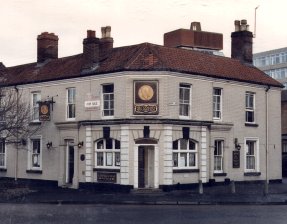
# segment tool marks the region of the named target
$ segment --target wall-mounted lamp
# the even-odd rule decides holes
[[[82,148],[84,144],[84,142],[82,141],[80,142],[79,142],[77,146],[79,147],[77,148]]]
[[[240,144],[238,142],[238,138],[235,138],[234,140],[235,148],[238,150],[242,149],[241,148]]]
[[[52,147],[52,142],[48,142],[46,145],[48,150],[49,149]]]

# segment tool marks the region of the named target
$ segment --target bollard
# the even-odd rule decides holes
[[[231,181],[231,193],[234,194],[236,193],[235,182],[233,181]]]
[[[202,180],[199,180],[199,194],[203,194],[203,187]]]

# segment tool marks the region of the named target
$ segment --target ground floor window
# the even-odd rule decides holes
[[[214,172],[217,173],[222,173],[223,171],[223,153],[224,141],[222,140],[215,140],[214,145]]]
[[[6,166],[6,156],[5,143],[4,139],[0,139],[0,168],[5,168]]]
[[[245,138],[245,170],[250,172],[255,171],[259,170],[258,169],[259,153],[258,155],[259,148],[258,139]]]
[[[32,169],[37,169],[37,170],[41,169],[41,161],[42,161],[41,157],[42,153],[41,146],[41,138],[32,138],[34,139],[30,139],[30,145],[28,153],[29,157],[30,165],[29,163],[29,168]]]
[[[109,138],[107,139],[101,139],[95,142],[95,167],[106,168],[113,168],[120,167],[120,160],[121,162],[120,155],[120,141],[119,141],[115,139]]]
[[[178,168],[184,169],[185,168],[197,168],[197,144],[195,141],[188,139],[180,139],[173,142],[173,166],[175,169]]]

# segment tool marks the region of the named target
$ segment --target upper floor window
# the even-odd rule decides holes
[[[102,113],[104,117],[113,117],[114,115],[114,86],[113,84],[109,84],[107,85],[103,85],[102,88],[102,93],[103,91],[102,98],[103,104],[102,111],[103,109]]]
[[[245,122],[248,123],[255,123],[255,94],[251,92],[246,92],[245,99]]]
[[[213,88],[213,119],[220,120],[222,115],[222,89],[218,88]]]
[[[32,121],[39,121],[39,102],[41,99],[41,93],[39,92],[36,92],[32,93]]]
[[[75,112],[76,114],[76,100],[75,102],[76,94],[76,89],[74,88],[68,88],[67,91],[67,119],[74,119],[76,115]]]
[[[214,145],[214,172],[217,173],[222,173],[223,171],[223,151],[224,141],[222,140],[215,140]]]
[[[197,168],[198,164],[197,163],[198,158],[197,151],[197,143],[189,139],[180,139],[173,142],[173,167],[176,168]]]
[[[180,84],[179,91],[179,115],[180,117],[184,117],[188,118],[190,117],[191,99],[191,86],[187,84]]]
[[[0,168],[5,168],[6,166],[6,152],[5,145],[5,141],[4,139],[0,139]]]
[[[259,153],[259,148],[258,139],[250,138],[246,138],[245,141],[245,161],[245,170],[250,172],[258,171],[259,161],[259,157],[258,159]]]
[[[30,139],[30,149],[28,151],[28,155],[29,167],[31,169],[41,169],[41,160],[42,162],[41,153],[41,139],[39,138],[32,138],[34,139]]]
[[[95,166],[99,168],[119,168],[120,166],[121,159],[120,158],[120,141],[110,138],[106,138],[108,139],[102,139],[98,140],[95,144]]]

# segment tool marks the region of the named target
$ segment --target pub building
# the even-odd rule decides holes
[[[235,30],[231,35],[232,43],[231,58],[223,56],[223,34],[203,31],[199,22],[192,22],[189,29],[180,29],[165,33],[163,46],[147,43],[118,47],[113,47],[114,40],[111,36],[111,27],[102,27],[102,37],[98,38],[93,30],[87,30],[87,36],[83,41],[83,53],[58,59],[58,35],[46,32],[40,34],[37,39],[37,62],[10,67],[1,66],[1,73],[5,78],[5,86],[21,90],[32,111],[30,125],[42,126],[37,132],[25,139],[26,143],[16,148],[15,144],[1,143],[1,164],[0,177],[49,183],[60,186],[75,188],[93,188],[132,189],[147,188],[169,190],[176,188],[184,188],[201,183],[226,183],[230,181],[280,181],[282,177],[281,172],[281,132],[280,97],[282,85],[252,65],[252,50],[253,34],[249,31],[246,20],[235,21]]]

